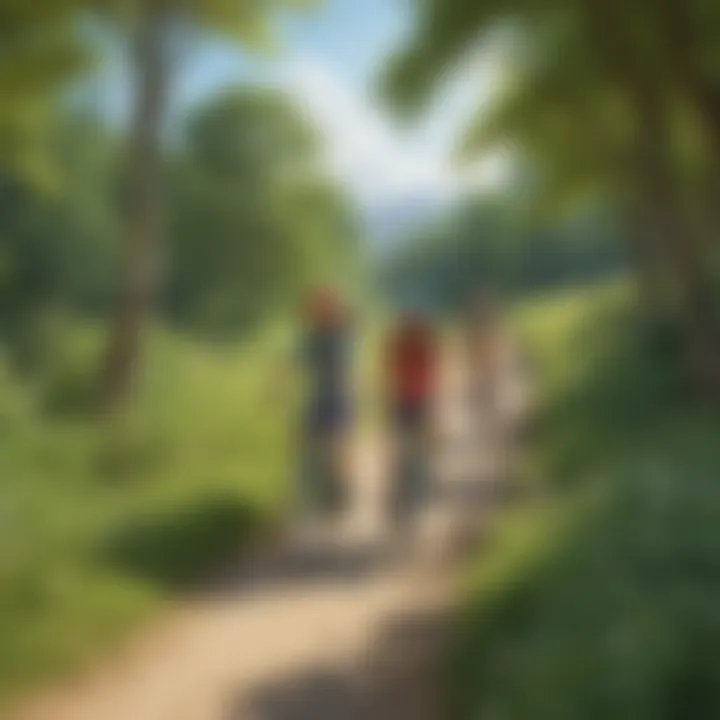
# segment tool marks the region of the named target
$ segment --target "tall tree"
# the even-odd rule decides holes
[[[165,0],[147,0],[137,22],[132,51],[132,62],[136,92],[134,112],[130,131],[128,152],[129,168],[120,274],[120,291],[111,333],[106,372],[106,400],[108,409],[116,410],[127,400],[131,390],[140,344],[141,323],[152,299],[161,232],[161,138],[167,99],[169,64],[167,40],[171,18],[169,3]]]
[[[198,109],[191,117],[185,134],[182,152],[175,164],[170,200],[171,250],[168,279],[170,307],[175,319],[206,335],[234,336],[255,324],[296,295],[301,285],[327,262],[336,268],[339,256],[352,245],[352,223],[340,193],[323,179],[319,166],[319,145],[315,134],[289,100],[276,90],[256,87],[226,91]]]
[[[149,311],[157,284],[158,259],[161,248],[162,224],[161,144],[167,109],[168,91],[172,68],[170,63],[171,35],[181,29],[203,28],[242,42],[254,44],[266,42],[268,14],[274,9],[292,3],[275,0],[248,3],[241,0],[139,0],[133,3],[134,40],[131,46],[135,85],[135,105],[129,143],[129,187],[125,211],[123,252],[119,296],[108,349],[106,369],[106,408],[110,411],[121,409],[131,396],[140,347],[143,320]]]
[[[404,104],[414,104],[426,97],[443,72],[470,46],[503,19],[513,21],[532,41],[542,37],[545,57],[562,58],[542,80],[557,90],[557,77],[565,79],[560,91],[553,93],[550,113],[542,84],[531,87],[525,113],[510,139],[519,140],[531,124],[535,135],[549,117],[556,128],[553,141],[544,149],[543,164],[559,168],[569,157],[571,166],[578,166],[573,153],[590,158],[596,153],[584,151],[571,139],[582,134],[566,122],[564,133],[559,133],[558,115],[589,122],[585,128],[586,144],[606,146],[609,138],[616,150],[608,155],[609,164],[596,156],[584,169],[587,179],[593,176],[605,186],[631,187],[633,215],[648,228],[634,245],[645,258],[662,258],[668,275],[673,278],[683,313],[688,349],[703,383],[714,382],[712,369],[719,355],[713,310],[708,291],[707,244],[700,235],[686,199],[678,153],[678,108],[692,104],[707,128],[702,141],[717,167],[710,87],[717,87],[717,70],[708,60],[709,45],[688,48],[702,4],[692,1],[676,12],[677,27],[670,18],[676,8],[645,0],[629,4],[611,0],[486,0],[470,4],[460,0],[433,0],[419,5],[419,32],[408,50],[402,54],[390,73],[390,89]],[[606,127],[607,109],[619,103],[626,109],[628,133],[619,139],[608,136]],[[717,15],[704,37],[720,37]]]

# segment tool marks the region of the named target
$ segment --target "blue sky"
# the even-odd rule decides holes
[[[500,76],[500,59],[491,53],[472,58],[445,89],[433,111],[412,127],[399,128],[373,96],[373,86],[385,58],[413,29],[409,0],[325,0],[315,12],[287,15],[278,20],[279,50],[270,57],[249,56],[234,47],[211,41],[196,44],[184,59],[173,91],[174,113],[181,117],[185,109],[230,85],[251,81],[275,85],[288,92],[297,105],[319,129],[324,141],[327,170],[344,186],[362,208],[372,209],[425,199],[430,203],[451,199],[466,188],[496,182],[503,172],[503,163],[493,158],[461,173],[451,163],[449,157],[458,134],[473,110],[491,93]],[[107,95],[119,116],[127,109],[127,94],[118,89],[124,84],[122,74],[116,74]]]
[[[286,13],[277,20],[279,50],[270,58],[251,57],[229,47],[218,44],[205,46],[190,63],[181,90],[186,99],[196,99],[216,87],[245,78],[256,79],[265,75],[272,75],[277,69],[301,58],[312,58],[318,63],[332,68],[342,82],[354,87],[366,86],[371,83],[378,64],[390,49],[401,40],[412,21],[406,2],[402,0],[324,0],[315,11],[303,13]]]

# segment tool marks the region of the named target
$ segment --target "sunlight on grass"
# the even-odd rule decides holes
[[[285,344],[283,332],[273,332],[241,348],[202,348],[157,330],[153,333],[138,411],[118,425],[97,422],[79,406],[71,413],[67,403],[85,399],[69,391],[55,394],[56,403],[46,404],[43,393],[56,382],[70,387],[83,377],[93,352],[74,352],[46,387],[23,387],[0,376],[4,401],[0,421],[0,452],[3,458],[3,482],[0,494],[0,697],[6,697],[41,676],[71,669],[117,637],[168,596],[172,589],[208,573],[259,528],[281,518],[288,491],[289,420],[293,405],[292,394],[285,403],[270,402],[266,390],[272,363]],[[74,360],[80,366],[67,369]]]

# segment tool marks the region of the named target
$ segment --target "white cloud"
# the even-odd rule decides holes
[[[414,197],[431,197],[439,201],[451,199],[467,188],[494,182],[502,172],[502,164],[496,160],[462,173],[453,167],[448,157],[453,137],[452,117],[436,117],[423,126],[409,132],[395,127],[383,113],[360,88],[343,82],[330,66],[313,58],[293,61],[283,72],[283,83],[320,131],[325,143],[327,164],[330,171],[365,208],[392,204]],[[477,92],[473,86],[465,88],[465,92]]]

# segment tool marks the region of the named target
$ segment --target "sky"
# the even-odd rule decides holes
[[[500,183],[506,166],[497,156],[461,171],[452,165],[450,156],[460,131],[477,107],[489,97],[501,77],[501,59],[490,53],[472,58],[444,90],[439,101],[423,119],[409,127],[400,127],[373,95],[384,58],[411,33],[413,20],[408,0],[326,0],[313,13],[285,15],[278,21],[279,51],[271,57],[249,57],[238,49],[215,42],[202,43],[185,57],[173,93],[176,113],[230,85],[251,81],[276,85],[286,90],[321,133],[328,170],[366,213],[413,203],[441,204],[454,200],[460,193]],[[113,99],[120,111],[127,102],[118,92]]]

